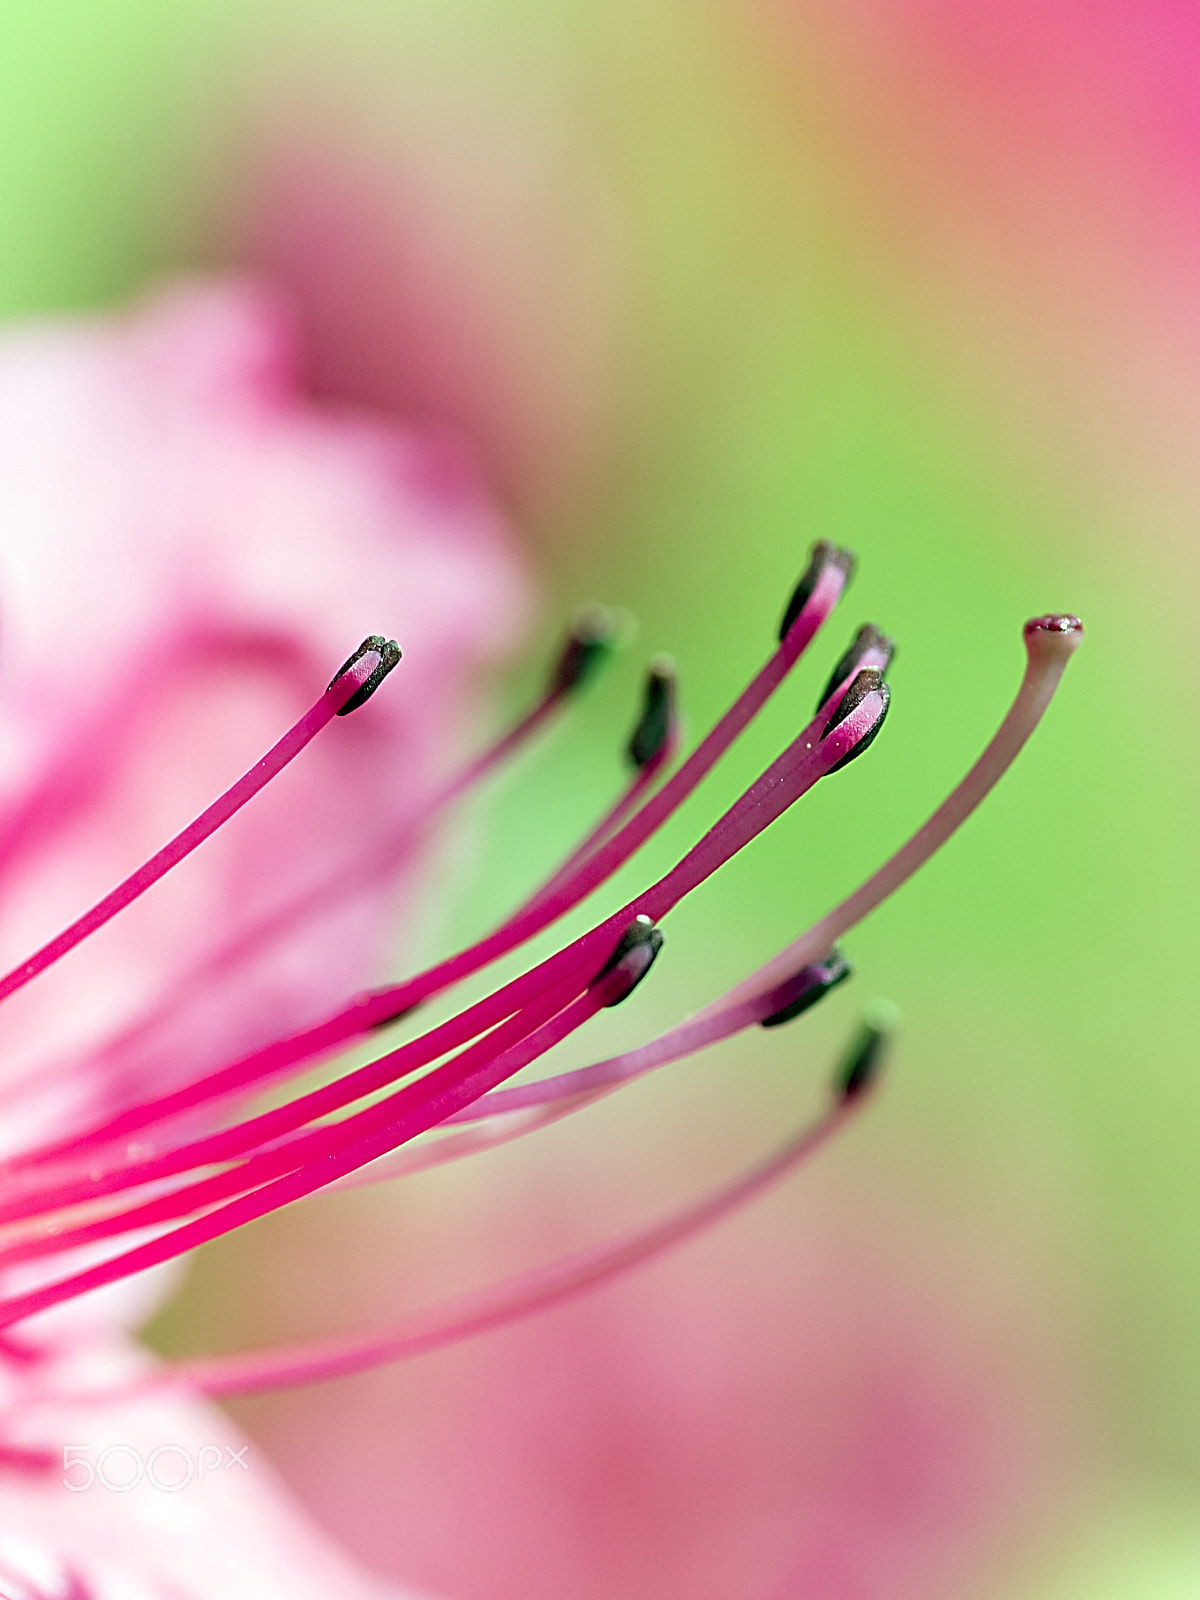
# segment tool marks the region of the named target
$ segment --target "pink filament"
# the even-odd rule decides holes
[[[320,1024],[255,1051],[177,1091],[134,1107],[86,1132],[22,1156],[11,1168],[90,1150],[165,1119],[274,1078],[332,1052],[430,996],[473,973],[541,931],[601,885],[678,808],[780,684],[837,602],[846,581],[842,569],[828,566],[788,635],[742,694],[661,790],[582,864],[569,880],[535,895],[534,900],[482,941],[424,972],[389,988],[359,996]],[[462,1014],[482,1027],[497,1019],[493,1009]],[[446,1039],[445,1050],[473,1035],[468,1033]],[[519,1005],[512,985],[498,993]],[[406,1071],[432,1058],[410,1058]],[[608,934],[621,913],[601,926]],[[531,989],[517,991],[523,999]]]
[[[633,909],[657,919],[782,812],[870,730],[871,703],[824,739],[811,726],[648,895],[455,1020],[383,1060],[392,1066],[409,1051],[406,1069],[412,1071],[414,1046],[426,1062],[496,1023],[495,1032],[423,1078],[332,1128],[319,1128],[248,1160],[243,1166],[146,1203],[123,1215],[84,1225],[40,1245],[49,1251],[143,1226],[236,1196],[180,1228],[80,1273],[0,1304],[0,1326],[79,1293],[152,1265],[361,1167],[464,1107],[541,1052],[523,1050],[513,1037],[527,1043],[530,1025],[557,1013],[569,991],[577,993],[595,967],[599,940],[621,929]],[[675,778],[583,866],[567,903],[573,903],[617,866],[691,789],[775,685],[840,593],[844,575],[828,568],[781,648]],[[294,1128],[320,1112],[313,1101],[334,1089],[341,1105],[367,1091],[362,1075],[382,1066],[375,1062],[349,1079],[189,1148],[192,1165],[228,1158],[222,1139],[278,1138],[279,1127],[265,1125],[282,1114]],[[569,1007],[568,1031],[596,1009],[594,983]],[[400,985],[346,1009],[362,1015],[412,986]],[[180,1151],[137,1171],[139,1181],[161,1180]],[[119,1173],[88,1190],[90,1199],[121,1186]],[[5,1252],[9,1260],[39,1251],[37,1243]],[[561,890],[541,912],[550,921]],[[83,918],[64,938],[88,931]],[[220,801],[193,827],[200,830],[218,808]],[[520,916],[508,925],[508,936],[516,939]],[[486,940],[473,951],[481,965]]]
[[[511,1113],[605,1093],[656,1068],[678,1060],[758,1023],[775,1008],[771,994],[721,1010],[693,1017],[647,1043],[613,1057],[530,1083],[491,1091],[447,1121],[457,1124]]]
[[[786,1000],[780,989],[723,1010],[694,1017],[639,1047],[600,1062],[515,1087],[493,1090],[445,1120],[443,1126],[484,1121],[490,1126],[467,1129],[427,1145],[397,1150],[373,1163],[368,1171],[343,1181],[358,1183],[379,1181],[435,1166],[501,1145],[548,1125],[596,1098],[660,1066],[676,1061],[757,1023]],[[36,1203],[12,1207],[0,1220],[40,1214],[113,1197],[124,1190],[162,1181],[163,1170],[151,1162],[146,1167],[147,1177],[132,1167],[123,1170],[121,1188],[100,1188],[94,1173],[71,1184],[64,1177],[56,1188],[37,1190]],[[54,1251],[86,1241],[59,1229],[53,1236]],[[536,1114],[522,1117],[519,1124],[505,1121],[499,1127],[490,1125],[526,1109]],[[0,1246],[0,1262],[20,1258]],[[45,1253],[43,1247],[27,1254]]]
[[[300,1166],[286,1152],[273,1158],[284,1174],[165,1234],[111,1259],[36,1290],[0,1302],[0,1328],[77,1295],[172,1258],[324,1186],[420,1134],[525,1065],[617,997],[625,980],[618,974],[608,974],[567,1005],[563,1003],[566,985],[559,985],[517,1017],[425,1077],[339,1123],[304,1136],[308,1149],[320,1152]],[[192,1186],[206,1204],[216,1197],[224,1183],[235,1192],[245,1187],[245,1169]],[[139,1227],[154,1220],[153,1203],[139,1212]],[[528,1032],[530,1017],[551,1018],[550,1025]],[[265,1168],[273,1157],[256,1157]],[[61,1248],[61,1235],[49,1247]],[[111,1227],[112,1218],[97,1228]],[[100,1236],[87,1229],[88,1239]]]
[[[581,866],[570,881],[538,899],[476,945],[381,993],[396,1007],[411,1006],[470,975],[543,930],[599,887],[673,814],[779,686],[837,602],[846,583],[845,573],[832,563],[824,569],[804,609],[776,651],[727,712],[652,799]]]
[[[651,760],[635,772],[623,793],[548,880],[528,897],[522,910],[537,903],[569,882],[603,844],[623,827],[658,780],[663,768],[673,757],[678,741],[677,729],[673,726],[667,739]]]
[[[578,990],[599,964],[605,950],[639,912],[657,921],[785,810],[848,752],[870,725],[877,712],[878,695],[872,695],[825,739],[817,741],[818,717],[666,876],[573,944],[442,1026],[335,1082],[230,1128],[141,1161],[126,1163],[103,1174],[46,1187],[45,1183],[0,1205],[0,1220],[11,1220],[95,1198],[202,1165],[235,1157],[379,1088],[472,1037],[537,996],[549,984],[574,980]],[[281,1157],[277,1150],[252,1159],[243,1170],[273,1174]],[[56,1235],[48,1248],[63,1249],[63,1235]],[[232,1182],[227,1176],[210,1184]]]
[[[340,677],[258,763],[145,863],[62,932],[0,979],[0,1002],[16,992],[117,915],[220,828],[305,748],[367,680],[375,664],[370,652]]]
[[[650,1071],[683,1058],[758,1023],[796,997],[794,979],[753,999],[696,1015],[645,1044],[602,1061],[529,1083],[495,1089],[445,1120],[441,1127],[475,1123],[429,1144],[398,1149],[339,1186],[374,1183],[443,1164],[512,1142],[559,1120]]]
[[[481,1290],[371,1334],[286,1345],[248,1354],[183,1362],[149,1378],[146,1388],[183,1383],[211,1395],[257,1392],[325,1380],[430,1352],[512,1323],[610,1281],[710,1228],[784,1178],[834,1136],[869,1097],[864,1095],[835,1105],[767,1158],[736,1179],[653,1225]]]
[[[566,1117],[600,1096],[582,1094],[575,1096],[561,1096],[522,1114],[492,1117],[431,1141],[402,1146],[371,1164],[348,1175],[333,1185],[335,1189],[370,1185],[440,1166],[503,1146]]]
[[[40,1233],[0,1249],[0,1263],[7,1264],[70,1248],[188,1214],[300,1168],[306,1159],[315,1162],[387,1122],[400,1092],[337,1123],[318,1125],[260,1152],[246,1163],[146,1200],[129,1210],[63,1230],[54,1220]],[[546,989],[538,1000],[504,1022],[445,1067],[464,1071],[501,1056],[527,1064],[594,1012],[597,1002],[586,994],[582,1017],[578,1004],[573,1012],[568,1003],[578,996],[579,986],[573,982]],[[72,1201],[60,1201],[58,1206],[106,1198],[115,1191],[96,1186],[86,1195],[81,1184]],[[138,1176],[139,1187],[182,1169],[170,1169]],[[436,1074],[409,1086],[409,1094],[420,1093]],[[190,1161],[188,1169],[216,1163]]]
[[[606,1060],[528,1084],[494,1090],[444,1120],[441,1126],[487,1121],[488,1127],[473,1127],[425,1145],[398,1149],[374,1162],[368,1171],[345,1181],[374,1182],[420,1170],[502,1145],[552,1123],[592,1100],[660,1066],[676,1061],[759,1022],[782,1002],[774,990],[754,1000],[688,1020],[646,1044]],[[100,1188],[94,1176],[37,1193],[36,1209],[13,1207],[1,1220],[51,1212],[114,1197],[124,1190],[162,1181],[164,1169],[149,1161],[143,1169],[126,1168],[120,1188]],[[41,1236],[38,1248],[0,1246],[0,1264],[46,1253],[47,1245],[55,1252],[86,1242],[89,1237],[57,1227],[52,1235]],[[167,1215],[164,1209],[153,1219],[130,1212],[120,1232]],[[495,1121],[529,1109],[535,1114],[496,1127]],[[282,1147],[294,1153],[298,1141],[292,1140]],[[179,1207],[171,1214],[186,1214],[191,1204]],[[167,1174],[188,1169],[166,1165]]]
[[[765,826],[852,748],[878,715],[869,695],[857,711],[818,743],[814,722],[668,875],[643,897],[541,966],[540,998],[530,998],[525,1009],[454,1060],[334,1127],[311,1130],[288,1146],[251,1157],[241,1168],[217,1175],[122,1214],[10,1247],[0,1260],[24,1259],[147,1226],[239,1193],[216,1210],[116,1258],[31,1293],[0,1303],[0,1326],[73,1295],[164,1260],[310,1192],[380,1156],[440,1122],[525,1065],[534,1056],[517,1048],[496,1054],[496,1037],[510,1038],[514,1029],[527,1032],[531,1013],[539,1022],[559,1009],[565,992],[582,987],[582,954],[606,928],[611,935],[623,929],[638,906],[655,921]],[[150,1182],[172,1170],[171,1161],[196,1165],[228,1153],[221,1142],[270,1125],[271,1136],[304,1118],[302,1107],[331,1094],[345,1101],[351,1081],[381,1066],[377,1064],[238,1128],[195,1143],[184,1158],[177,1154],[141,1165],[138,1180]],[[566,1012],[569,1031],[595,1012],[600,985],[593,984]],[[566,966],[547,998],[546,985],[557,962]],[[119,1186],[120,1179],[110,1179],[91,1194]],[[534,969],[508,988],[512,991],[540,970]],[[546,1040],[533,1051],[538,1054],[556,1040]],[[401,1057],[412,1044],[392,1054]]]
[[[924,828],[871,880],[794,945],[704,1012],[640,1050],[537,1084],[502,1091],[498,1086],[623,993],[620,974],[594,977],[601,958],[635,912],[659,920],[869,735],[883,703],[875,692],[828,735],[822,728],[832,695],[816,720],[673,868],[639,897],[556,954],[430,1033],[334,1083],[263,1115],[142,1162],[125,1162],[95,1181],[39,1179],[33,1195],[15,1196],[0,1214],[9,1216],[112,1197],[121,1191],[251,1152],[241,1165],[157,1195],[130,1209],[59,1232],[57,1224],[0,1252],[2,1262],[28,1259],[189,1216],[190,1220],[105,1261],[0,1303],[0,1326],[156,1264],[376,1163],[408,1141],[441,1124],[538,1107],[516,1132],[529,1130],[629,1078],[769,1015],[799,962],[814,960],[836,935],[910,874],[967,815],[1019,749],[1049,698],[1062,666],[1033,660],[1014,708],[976,768]],[[212,1362],[187,1363],[161,1381],[186,1381],[215,1393],[312,1381],[441,1346],[514,1320],[620,1273],[712,1224],[792,1169],[856,1110],[860,1097],[839,1100],[823,1117],[741,1178],[651,1228],[494,1287],[366,1338],[325,1341]],[[306,1060],[349,1021],[351,1037],[478,967],[544,926],[603,881],[684,798],[745,722],[798,653],[810,617],[807,607],[773,658],[680,771],[626,823],[605,823],[588,839],[572,874],[560,874],[510,921],[474,947],[405,983],[362,998],[325,1023],[222,1070],[253,1079],[269,1069],[270,1051]],[[412,1168],[509,1137],[486,1126],[453,1134],[439,1146],[406,1152],[400,1164]],[[331,1125],[303,1125],[465,1045],[421,1079]],[[842,586],[826,570],[810,600],[828,609]],[[85,937],[87,916],[60,937]],[[1035,640],[1030,652],[1060,647]]]
[[[551,691],[497,740],[430,795],[358,866],[331,878],[280,906],[213,952],[177,984],[151,1011],[95,1055],[91,1062],[117,1060],[126,1049],[171,1014],[182,998],[200,983],[233,965],[241,956],[289,922],[352,890],[364,874],[376,875],[389,869],[421,829],[525,745],[563,704],[563,691]],[[50,1144],[13,1154],[2,1165],[10,1172],[67,1157],[114,1141],[192,1107],[197,1082],[211,1085],[206,1101],[220,1100],[244,1086],[240,1077],[217,1072],[170,1094],[128,1108],[87,1129]],[[265,1059],[254,1081],[259,1087],[295,1063],[289,1052],[267,1045]],[[324,1054],[343,1040],[336,1030],[329,1043],[320,1028],[312,1031],[313,1055]],[[68,1063],[66,1071],[78,1071],[77,1063]],[[273,1056],[280,1063],[272,1070]]]

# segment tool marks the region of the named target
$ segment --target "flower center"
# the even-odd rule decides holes
[[[557,870],[503,923],[475,943],[409,978],[351,998],[320,1022],[222,1065],[169,1094],[151,1096],[8,1161],[0,1171],[0,1267],[66,1255],[62,1276],[0,1297],[0,1328],[94,1288],[144,1270],[331,1184],[375,1181],[518,1137],[657,1067],[755,1024],[774,1028],[801,1015],[852,972],[836,941],[912,874],[966,818],[1011,763],[1047,706],[1082,631],[1074,617],[1042,617],[1026,626],[1027,670],[1012,708],[979,761],[924,826],[862,886],[770,961],[696,1016],[635,1050],[530,1084],[507,1082],[603,1009],[625,1000],[649,972],[664,940],[659,923],[818,782],[867,751],[887,717],[892,642],[866,624],[838,661],[811,722],[666,874],[576,939],[449,1019],[318,1088],[193,1137],[182,1137],[184,1124],[335,1054],[520,946],[601,887],[670,818],[779,687],[839,600],[854,569],[850,553],[821,542],[785,608],[778,646],[727,712],[668,777],[679,739],[674,670],[663,658],[652,663],[628,751],[634,772],[625,790]],[[648,1231],[492,1291],[433,1319],[428,1328],[189,1372],[189,1379],[216,1389],[341,1371],[492,1326],[624,1269],[710,1224],[795,1167],[857,1110],[877,1073],[891,1022],[875,1016],[838,1071],[829,1110],[751,1172]],[[36,977],[141,895],[235,814],[334,720],[362,706],[401,659],[396,642],[372,635],[344,664],[320,699],[246,775],[97,904],[0,981],[0,1001]],[[590,677],[612,644],[612,619],[596,608],[579,614],[537,704],[517,724],[442,787],[361,870],[376,871],[422,826],[524,744]],[[335,897],[343,885],[330,882],[308,895]],[[436,1141],[412,1142],[435,1129],[450,1129]],[[91,1252],[71,1270],[70,1251]]]

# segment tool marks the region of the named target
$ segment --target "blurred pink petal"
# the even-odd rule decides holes
[[[6,1464],[0,1474],[0,1592],[15,1599],[77,1595],[103,1600],[174,1600],[181,1596],[234,1600],[387,1600],[416,1600],[411,1591],[378,1582],[353,1568],[291,1503],[258,1447],[247,1442],[215,1408],[177,1398],[105,1407],[74,1407],[54,1402],[54,1390],[129,1369],[129,1355],[93,1349],[59,1358],[27,1378],[18,1431],[4,1441],[8,1451],[29,1451],[29,1466]]]
[[[664,1593],[699,1600],[928,1600],[959,1595],[1011,1529],[1038,1525],[1040,1493],[1063,1467],[1072,1396],[1062,1377],[1070,1357],[1049,1331],[1051,1294],[1037,1266],[1008,1258],[999,1237],[983,1283],[974,1240],[915,1208],[888,1222],[838,1172],[850,1149],[710,1237],[620,1286],[512,1329],[414,1363],[236,1406],[325,1525],[376,1570],[408,1576],[461,1599],[650,1600]],[[553,1254],[601,1226],[589,1212],[612,1208],[601,1160],[588,1161],[585,1132],[572,1147],[529,1152],[457,1205],[453,1224],[439,1227],[444,1192],[390,1222],[403,1254],[387,1285],[339,1272],[341,1315],[378,1319],[381,1307],[432,1299],[448,1248],[460,1272],[480,1277]],[[260,1314],[294,1322],[323,1315],[318,1288],[266,1267]],[[299,1218],[274,1246],[290,1254],[308,1237]]]
[[[0,830],[12,817],[13,845],[1,850],[0,961],[17,960],[119,877],[268,746],[364,635],[384,629],[404,640],[403,670],[367,716],[348,720],[335,748],[320,741],[193,861],[4,1011],[7,1080],[101,1040],[204,956],[307,882],[323,879],[402,816],[447,760],[447,733],[460,723],[474,671],[515,638],[526,600],[495,517],[447,446],[357,417],[314,410],[291,389],[292,347],[282,312],[255,288],[192,288],[172,292],[123,321],[46,324],[0,340],[0,471],[9,530],[0,550]],[[302,1022],[380,970],[408,870],[283,931],[239,969],[237,984],[214,982],[101,1079],[87,1083],[92,1099],[136,1096],[149,1058],[158,1088]]]
[[[413,852],[396,875],[355,880],[354,890],[255,939],[232,981],[218,969],[193,993],[183,980],[203,960],[395,828],[445,768],[479,668],[515,641],[527,596],[501,526],[450,444],[305,404],[296,393],[293,341],[283,309],[252,285],[180,285],[121,319],[48,321],[0,336],[0,497],[6,521],[0,552],[0,961],[9,966],[72,918],[262,754],[364,636],[385,629],[404,640],[403,672],[366,711],[338,725],[167,880],[4,1008],[4,1140],[11,1152],[290,1030],[380,973],[401,896],[414,887]],[[155,1273],[40,1317],[0,1352],[0,1583],[7,1593],[112,1595],[376,1595],[287,1506],[264,1463],[179,1489],[64,1488],[62,1448],[119,1442],[143,1461],[161,1446],[176,1463],[243,1443],[212,1408],[173,1397],[81,1412],[57,1398],[70,1384],[130,1365],[120,1326],[144,1318],[162,1289]],[[102,1049],[167,991],[178,1003],[118,1049]]]
[[[1172,533],[1176,552],[1191,560],[1190,512],[1200,368],[1200,230],[1195,195],[1200,166],[1200,12],[1175,0],[1104,0],[1103,4],[940,0],[861,0],[850,6],[766,0],[751,18],[769,79],[775,77],[797,160],[824,173],[830,214],[877,301],[916,326],[912,336],[923,362],[956,393],[974,393],[984,433],[997,436],[997,460],[1071,481],[1086,538],[1127,538],[1126,518]]]
[[[441,105],[409,125],[391,93],[373,121],[369,100],[352,119],[308,106],[301,126],[289,110],[250,153],[246,235],[232,242],[234,257],[286,285],[303,321],[307,382],[317,394],[436,419],[461,429],[481,452],[490,477],[528,520],[559,538],[610,467],[619,434],[619,407],[629,316],[630,224],[582,129],[565,133],[561,109],[528,88],[516,106]],[[491,137],[477,139],[479,115],[487,117]]]

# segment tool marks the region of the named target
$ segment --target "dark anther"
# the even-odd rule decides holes
[[[872,726],[842,758],[828,769],[829,773],[841,770],[868,749],[881,729],[890,705],[890,690],[880,671],[874,668],[866,668],[859,671],[838,704],[820,736],[822,740],[851,715],[870,694],[879,693],[881,704],[879,714]]]
[[[873,1002],[864,1013],[859,1031],[842,1061],[835,1079],[835,1090],[841,1101],[850,1101],[870,1088],[881,1072],[897,1019],[896,1009],[887,1002]]]
[[[778,1008],[761,1020],[760,1026],[767,1028],[781,1026],[807,1011],[833,989],[852,975],[853,967],[836,945],[821,961],[801,969],[775,991],[774,997],[780,1001]]]
[[[624,1001],[640,983],[652,965],[663,945],[663,935],[649,917],[639,914],[625,930],[612,954],[593,979],[593,986],[616,971],[627,981],[624,987],[604,1004],[610,1008]]]
[[[390,1026],[418,1009],[420,1002],[413,1002],[402,1006],[385,1016],[377,1019],[370,1024],[370,1031],[380,1030]]]
[[[869,651],[875,650],[883,654],[882,666],[885,671],[891,663],[895,653],[895,642],[879,630],[875,625],[868,623],[860,627],[854,638],[835,666],[817,704],[818,711],[831,696],[840,683],[846,682],[857,670],[863,659]]]
[[[837,566],[843,571],[847,585],[853,576],[856,560],[852,551],[837,546],[826,540],[820,540],[812,548],[809,563],[792,593],[780,623],[779,636],[781,643],[791,629],[814,592],[820,579],[829,566]]]
[[[661,657],[651,664],[646,679],[642,711],[628,743],[627,749],[630,760],[636,768],[643,769],[659,756],[672,734],[675,724],[676,678],[673,663],[667,658]]]
[[[330,691],[348,671],[367,654],[374,653],[379,657],[377,665],[364,682],[338,711],[338,716],[345,716],[365,703],[402,658],[402,652],[397,642],[378,635],[368,637],[348,659],[334,676],[328,687]]]
[[[612,612],[606,607],[593,604],[581,608],[575,613],[566,639],[551,673],[549,692],[555,694],[567,693],[579,687],[612,652],[616,645],[617,625]]]

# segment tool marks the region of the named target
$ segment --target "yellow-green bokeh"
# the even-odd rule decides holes
[[[1200,505],[1182,448],[1154,475],[1130,459],[1127,493],[1098,492],[1078,433],[1105,440],[1103,419],[1056,415],[1032,359],[989,364],[958,295],[907,286],[915,260],[879,258],[871,189],[846,193],[864,163],[820,109],[821,38],[790,77],[771,57],[770,31],[718,7],[584,3],[412,4],[186,0],[49,0],[0,10],[0,310],[9,315],[113,303],[164,270],[238,264],[258,194],[256,156],[303,127],[312,88],[355,161],[423,160],[422,127],[449,185],[477,153],[498,176],[490,227],[498,237],[526,226],[502,184],[537,185],[547,132],[561,139],[565,190],[596,184],[616,218],[602,432],[584,472],[546,499],[519,474],[502,487],[545,578],[548,626],[577,598],[598,595],[637,613],[641,636],[561,746],[505,788],[486,819],[481,882],[452,924],[462,934],[502,910],[609,791],[639,653],[668,648],[679,660],[690,722],[701,729],[760,659],[810,539],[827,535],[856,547],[862,567],[836,635],[868,616],[898,636],[892,719],[870,758],[826,786],[680,916],[669,1014],[792,935],[917,825],[974,758],[1019,678],[1021,620],[1047,608],[1079,611],[1088,636],[1046,725],[988,807],[933,865],[852,939],[861,996],[884,989],[906,1016],[903,1050],[875,1131],[845,1159],[864,1190],[912,1182],[927,1206],[968,1214],[1012,1208],[1013,1251],[1049,1252],[1078,1354],[1097,1473],[1141,1496],[1193,1496],[1200,1477],[1199,1079],[1193,1059],[1198,757],[1188,649],[1199,593],[1192,526]],[[745,742],[704,807],[690,809],[657,861],[777,748],[819,684],[820,663]],[[1003,329],[1005,261],[992,260],[970,281],[979,319]],[[536,330],[518,275],[492,312]],[[835,1041],[855,1002],[841,997],[838,1015],[813,1024],[823,1047]],[[1129,443],[1113,422],[1105,447],[1118,478]],[[1031,1169],[1035,1206],[1016,1205]]]

